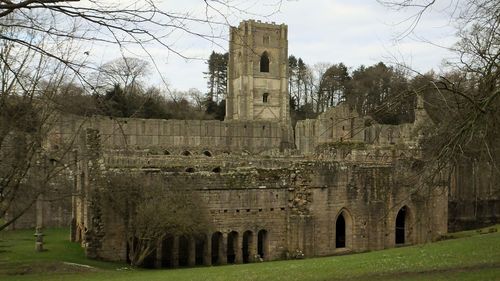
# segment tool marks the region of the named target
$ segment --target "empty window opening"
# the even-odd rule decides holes
[[[232,264],[236,262],[236,257],[238,246],[238,233],[234,231],[233,231],[228,234],[227,243],[227,262],[230,264]]]
[[[345,219],[343,213],[341,213],[338,217],[336,223],[336,248],[345,248],[346,246],[346,226]]]
[[[259,212],[262,212],[262,209],[260,207]]]
[[[212,153],[210,151],[206,150],[204,152],[203,150],[203,155],[204,155],[208,157],[212,157]]]
[[[223,239],[222,234],[221,232],[217,232],[212,235],[211,242],[212,248],[211,246],[212,257],[211,257],[213,266],[221,263],[221,259],[222,239]]]
[[[265,45],[269,45],[270,41],[270,36],[266,35],[264,36],[263,37],[263,44]]]
[[[270,208],[270,211],[274,211],[274,208]]]
[[[229,211],[226,209],[225,208],[224,213],[227,213]]]
[[[174,253],[173,249],[174,243],[174,239],[172,236],[168,236],[167,238],[162,241],[162,255],[161,266],[164,267],[172,267],[174,266],[173,261],[173,253]]]
[[[251,261],[251,257],[252,255],[251,250],[253,247],[253,234],[251,231],[247,231],[243,233],[242,250],[242,257],[243,263],[247,263]]]
[[[192,155],[191,152],[186,150],[187,151],[183,151],[181,155],[186,156],[191,156]]]
[[[262,125],[262,129],[265,130],[266,128],[265,124],[263,127]]]
[[[267,52],[265,52],[261,55],[260,64],[260,72],[264,72],[268,73],[269,71],[269,67],[270,61]]]
[[[268,93],[264,93],[262,97],[263,104],[264,103],[268,103],[269,95]],[[265,128],[266,127],[262,128],[265,129]]]
[[[185,172],[190,173],[194,173],[195,171],[195,169],[191,167],[190,167],[186,169]]]
[[[395,242],[398,246],[399,245],[405,244],[405,222],[407,210],[406,206],[405,206],[400,209],[400,210],[397,215],[396,219],[395,232]]]
[[[246,209],[247,212],[250,212],[250,209]]]
[[[267,258],[268,250],[268,234],[266,230],[260,230],[258,233],[258,254],[261,259],[265,259]]]
[[[168,150],[164,150],[163,153],[163,155],[171,155],[171,154]]]
[[[204,256],[205,240],[203,239],[198,239],[196,240],[195,251],[195,264],[198,265],[203,265],[204,261],[203,262]]]
[[[188,237],[184,236],[180,236],[179,239],[179,253],[178,251],[179,257],[178,255],[179,266],[188,266],[189,260],[189,241]]]
[[[220,173],[221,172],[221,168],[220,167],[216,167],[212,169],[212,172],[216,173]]]

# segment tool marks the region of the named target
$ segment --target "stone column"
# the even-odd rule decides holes
[[[222,241],[220,241],[219,250],[220,264],[223,265],[227,264],[227,241],[228,235],[227,233],[223,233],[222,236]]]
[[[160,268],[162,267],[163,249],[162,247],[163,245],[162,241],[159,241],[156,247],[156,253],[155,264],[155,268]]]
[[[194,237],[192,236],[189,237],[189,241],[188,252],[189,250],[188,257],[188,266],[195,266],[196,264],[196,241]]]
[[[234,243],[232,243],[236,246],[234,246],[235,254],[235,263],[238,264],[242,263],[243,262],[242,249],[243,247],[242,240],[243,242],[242,235],[238,234],[235,239]]]
[[[177,236],[175,236],[171,239],[173,239],[172,248],[172,255],[171,259],[172,267],[174,267],[174,268],[179,266],[179,237]]]
[[[211,247],[212,249],[211,242],[211,234],[206,234],[205,236],[204,251],[203,260],[203,264],[208,266],[212,265],[212,258]]]

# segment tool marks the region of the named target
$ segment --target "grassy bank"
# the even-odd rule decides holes
[[[476,231],[463,232],[451,235],[458,238],[429,244],[351,255],[300,260],[270,262],[240,265],[234,265],[168,270],[144,270],[130,269],[126,264],[95,261],[86,259],[80,244],[68,242],[68,231],[64,229],[52,229],[46,231],[45,244],[47,251],[40,253],[34,252],[34,244],[33,231],[0,232],[0,280],[152,280],[287,280],[430,280],[500,280],[500,232],[482,234]]]

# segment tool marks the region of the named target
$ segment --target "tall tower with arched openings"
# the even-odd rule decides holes
[[[263,23],[259,21],[249,20],[240,23],[239,27],[231,27],[230,38],[228,76],[228,94],[226,100],[226,120],[245,121],[278,121],[288,127],[290,123],[288,87],[288,53],[287,26],[283,24],[279,25],[272,23]]]

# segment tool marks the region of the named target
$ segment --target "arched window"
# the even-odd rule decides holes
[[[268,103],[269,94],[268,93],[264,93],[263,96],[263,100],[262,98],[263,103]]]
[[[265,45],[269,45],[270,41],[270,36],[266,35],[264,36],[263,37],[263,44]]]
[[[260,66],[260,72],[269,72],[269,65],[270,61],[267,52],[265,52],[261,55]]]

